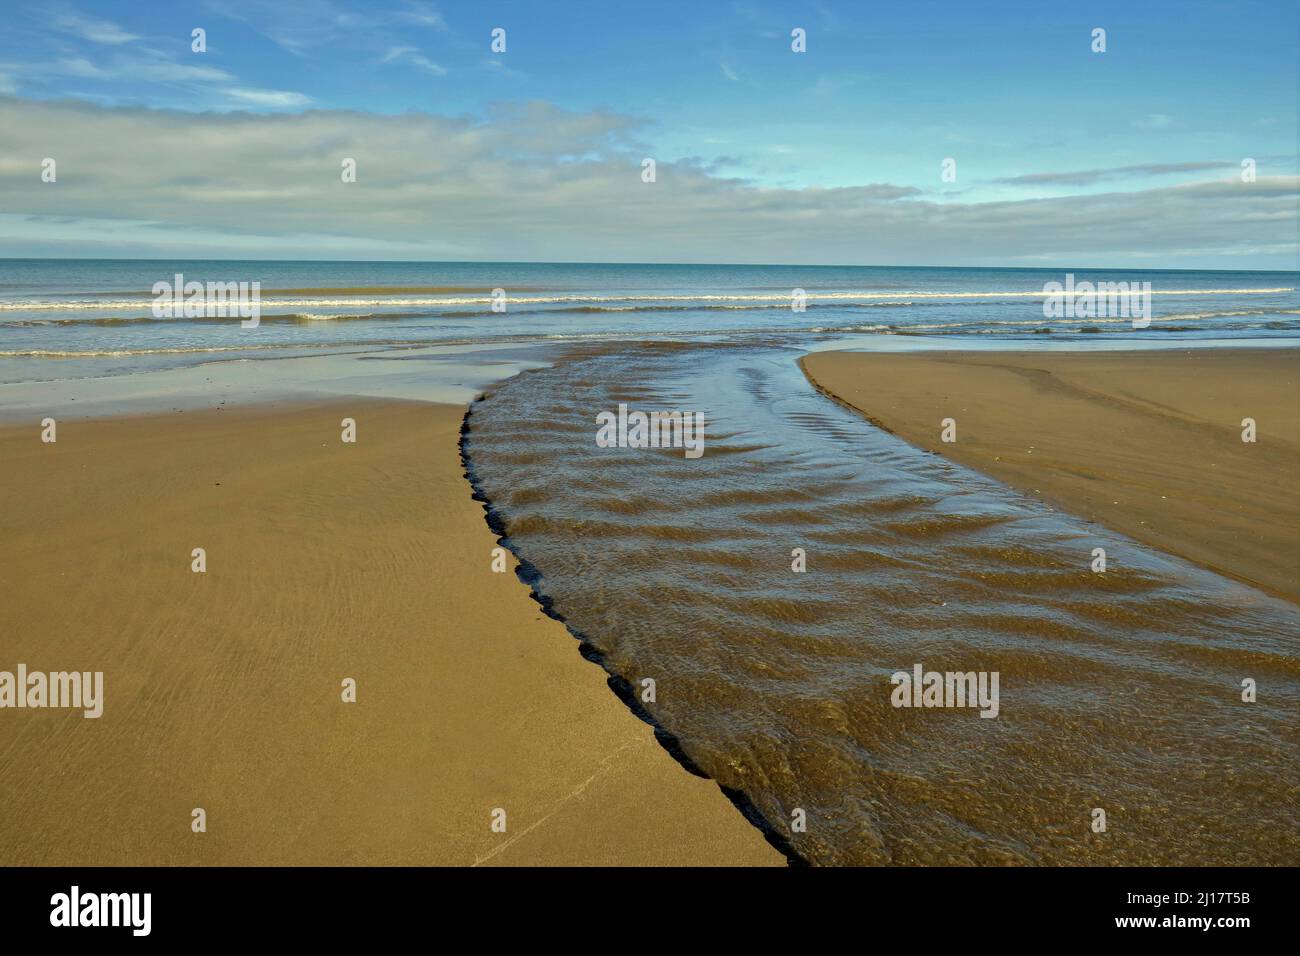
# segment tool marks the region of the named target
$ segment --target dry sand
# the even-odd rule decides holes
[[[64,710],[0,710],[0,864],[780,864],[784,861],[711,782],[686,773],[607,687],[603,670],[584,660],[563,625],[543,616],[514,574],[489,570],[494,540],[461,472],[457,443],[463,408],[359,400],[330,405],[178,414],[60,423],[56,444],[42,444],[36,424],[0,430],[0,568],[0,669],[104,671],[106,704],[99,720]],[[341,442],[339,422],[348,415],[359,423],[356,445]],[[206,548],[207,573],[191,572],[191,550]],[[207,833],[191,833],[191,810],[206,809]],[[341,702],[341,681],[357,681],[357,703]],[[490,814],[505,808],[507,832],[491,833]]]
[[[1179,351],[1006,353],[976,352],[881,353],[821,352],[803,357],[803,370],[816,385],[914,445],[947,456],[1061,508],[1166,551],[1294,601],[1300,601],[1300,351],[1292,349],[1196,349]],[[956,420],[956,443],[941,442],[941,421]],[[1242,442],[1243,418],[1256,421],[1257,442]]]

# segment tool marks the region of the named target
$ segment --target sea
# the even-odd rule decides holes
[[[811,342],[843,337],[907,337],[975,347],[989,341],[1029,344],[1085,341],[1083,335],[1122,340],[1275,339],[1300,332],[1300,274],[1289,272],[1117,270],[1073,270],[1074,281],[1150,282],[1152,323],[1137,336],[1127,317],[1048,318],[1043,309],[1043,286],[1065,280],[1066,270],[896,267],[496,263],[312,262],[0,259],[0,383],[47,376],[119,374],[221,360],[320,350],[390,349],[416,345],[702,339]],[[178,274],[187,282],[258,282],[261,291],[260,324],[253,330],[225,317],[156,317],[154,285],[174,282]],[[806,293],[802,312],[792,309],[796,289]]]

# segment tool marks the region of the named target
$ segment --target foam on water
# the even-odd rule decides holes
[[[1054,318],[1043,315],[1044,286],[1064,277],[1058,270],[859,267],[287,262],[5,260],[0,269],[0,382],[45,376],[13,365],[71,358],[111,358],[121,371],[149,371],[160,354],[193,364],[256,350],[410,346],[632,338],[769,335],[808,339],[852,333],[1025,341],[1103,336],[1186,339],[1206,334],[1250,340],[1279,333],[1300,334],[1300,277],[1286,272],[1076,271],[1077,281],[1151,282],[1152,326],[1138,334],[1125,317]],[[260,324],[244,329],[238,317],[155,318],[149,291],[155,282],[173,282],[177,272],[190,281],[261,282]],[[792,311],[793,290],[805,290],[806,311]],[[62,362],[57,375],[80,375],[78,365]],[[493,289],[502,289],[504,311],[493,311]]]

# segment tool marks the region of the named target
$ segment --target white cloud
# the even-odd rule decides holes
[[[105,93],[81,93],[77,96],[112,103],[121,88],[113,84],[147,84],[155,90],[160,83],[176,87],[186,99],[210,108],[214,106],[242,108],[296,109],[311,105],[312,99],[302,93],[242,86],[235,76],[222,69],[202,63],[177,62],[156,51],[141,50],[149,56],[113,54],[104,63],[95,63],[83,57],[69,57],[46,63],[0,64],[0,69],[11,79],[7,86],[0,86],[0,94],[15,92],[12,72],[27,80],[43,81],[49,78],[72,78],[92,80],[105,84]],[[125,90],[128,96],[132,87],[127,86]]]
[[[84,57],[67,57],[45,63],[5,63],[6,70],[31,78],[57,77],[72,77],[106,82],[229,83],[235,79],[232,75],[221,69],[206,65],[181,63],[156,55],[148,57],[116,54],[103,63],[96,63]]]
[[[738,82],[740,78],[728,65],[725,61],[720,64],[721,71],[727,79],[734,82]]]
[[[1075,171],[1024,174],[996,180],[997,184],[1024,186],[1085,186],[1108,180],[1177,174],[1203,173],[1237,168],[1236,161],[1195,161],[1176,163],[1142,164]]]
[[[447,70],[419,53],[417,48],[409,46],[396,46],[389,49],[381,59],[379,63],[401,62],[408,63],[430,74],[440,76],[446,75]]]
[[[55,17],[51,24],[60,31],[75,35],[90,42],[109,45],[120,45],[140,38],[127,32],[115,24],[108,21],[99,20],[72,13],[67,13]]]
[[[33,65],[29,72],[37,74],[65,75],[86,78],[94,78],[99,79],[108,78],[112,75],[84,58],[65,58],[46,65]]]
[[[439,12],[429,4],[410,0],[400,7],[377,3],[361,5],[340,3],[335,0],[205,0],[205,6],[217,15],[241,22],[291,53],[303,57],[313,50],[334,46],[360,47],[373,51],[404,37],[414,27],[447,30],[447,25]]]
[[[6,214],[26,218],[47,237],[39,253],[101,245],[123,255],[155,249],[126,227],[170,231],[178,249],[219,237],[225,250],[256,249],[259,254],[334,254],[351,246],[414,258],[458,253],[469,258],[622,261],[998,264],[1032,261],[1156,266],[1234,254],[1239,268],[1295,266],[1297,176],[1262,176],[1252,185],[1229,179],[1133,191],[997,202],[937,201],[910,187],[868,182],[847,188],[763,188],[721,173],[719,164],[659,157],[657,183],[640,181],[648,127],[622,114],[569,112],[540,101],[501,109],[482,119],[412,113],[390,116],[331,110],[271,115],[108,108],[82,102],[30,101],[0,96],[0,127],[7,134],[0,179]],[[46,155],[59,159],[58,188],[39,182],[40,159]],[[285,106],[299,94],[242,90],[269,105]],[[18,236],[0,241],[0,255],[37,254]],[[344,157],[357,159],[357,183],[343,184],[339,165]]]
[[[395,19],[419,25],[447,30],[447,25],[441,14],[429,4],[410,0],[402,10],[396,11],[393,15]]]
[[[299,108],[310,104],[311,98],[297,92],[241,88],[225,88],[223,93],[242,102],[257,106],[277,108]]]
[[[112,78],[120,80],[137,80],[155,82],[205,83],[218,83],[229,82],[234,79],[232,75],[221,69],[203,65],[186,64],[161,60],[152,62],[118,62],[112,67],[111,74]]]

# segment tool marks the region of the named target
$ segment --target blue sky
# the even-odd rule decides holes
[[[22,6],[8,13],[0,44],[0,107],[21,151],[66,154],[57,185],[31,180],[31,155],[0,157],[0,254],[89,254],[115,244],[149,255],[178,224],[196,253],[323,256],[418,258],[670,258],[671,230],[692,232],[679,251],[693,259],[743,261],[736,243],[780,260],[1296,268],[1297,4],[1289,3],[497,3],[216,0],[195,3],[134,1]],[[388,152],[362,160],[354,197],[324,190],[325,154],[346,144]],[[263,150],[262,203],[253,168],[237,190],[228,164],[250,156],[242,143]],[[625,195],[618,170],[626,167],[636,188],[643,156],[659,163],[658,182]],[[148,196],[152,154],[172,203],[166,216]],[[170,154],[158,138],[200,141],[209,158]],[[100,154],[69,131],[79,125],[99,131]],[[268,140],[268,115],[300,147]],[[1257,182],[1241,184],[1241,159],[1256,160]],[[430,202],[423,220],[401,202],[402,195]],[[194,27],[207,30],[207,53],[189,49]],[[491,214],[514,228],[495,237],[482,221]],[[488,48],[494,27],[506,29],[506,53]],[[790,51],[795,26],[807,32],[807,53]],[[137,143],[134,155],[106,148],[119,136]],[[1090,50],[1095,27],[1106,29],[1106,52]],[[940,179],[945,158],[956,160],[956,182]],[[218,195],[242,209],[215,215]],[[318,210],[284,209],[292,194]],[[167,177],[180,167],[189,192]]]

